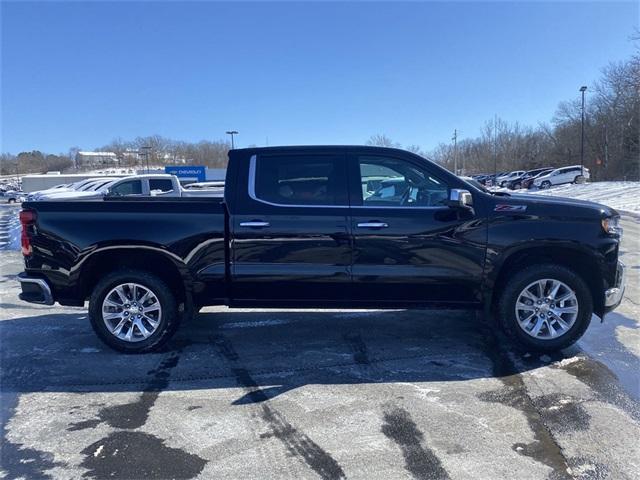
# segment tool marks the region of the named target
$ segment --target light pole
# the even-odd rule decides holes
[[[226,135],[227,134],[231,136],[232,149],[236,148],[235,147],[234,142],[234,135],[238,134],[238,131],[232,130],[230,131],[226,131]]]
[[[458,176],[457,161],[457,129],[454,129],[454,134],[452,138],[452,139],[454,143],[454,174]]]
[[[584,133],[585,119],[585,93],[587,89],[587,86],[583,86],[580,88],[581,96],[581,145],[580,150],[581,166],[581,170],[580,175],[584,175],[584,137],[585,131]]]
[[[149,153],[152,147],[150,146],[143,146],[142,145],[141,150],[144,150],[145,159],[146,163],[147,174],[148,174],[150,170],[149,167]]]

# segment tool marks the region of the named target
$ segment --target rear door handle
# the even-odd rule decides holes
[[[265,228],[270,226],[270,222],[258,221],[249,221],[247,222],[241,222],[240,225],[241,227],[256,228]]]
[[[390,226],[386,223],[380,222],[365,222],[361,223],[358,223],[357,226],[359,228],[387,228]]]

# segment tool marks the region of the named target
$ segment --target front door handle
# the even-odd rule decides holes
[[[270,226],[270,222],[258,221],[249,221],[247,222],[241,222],[240,225],[241,227],[258,228],[265,228]]]
[[[365,222],[361,223],[358,223],[357,226],[359,228],[387,228],[390,226],[386,223],[380,222]]]

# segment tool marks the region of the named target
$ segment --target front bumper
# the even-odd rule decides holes
[[[20,299],[26,302],[47,305],[53,305],[54,302],[51,290],[46,280],[40,278],[32,277],[24,272],[18,275],[18,280],[21,284],[22,291],[19,295]]]
[[[625,266],[622,262],[618,261],[616,276],[615,286],[606,290],[604,293],[605,310],[608,312],[613,310],[621,303],[624,293],[626,285],[626,270]]]

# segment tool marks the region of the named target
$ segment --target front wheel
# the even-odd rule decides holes
[[[593,309],[592,298],[588,287],[582,278],[573,271],[563,266],[545,264],[531,266],[515,274],[508,282],[500,296],[497,308],[498,318],[507,335],[523,347],[540,351],[555,351],[565,348],[574,343],[584,334],[590,322]]]
[[[103,342],[116,350],[127,353],[140,353],[153,351],[162,347],[176,331],[180,318],[175,297],[169,288],[161,279],[150,273],[134,270],[121,270],[105,276],[96,286],[90,298],[89,315],[93,329]]]
[[[549,181],[545,181],[540,185],[541,189],[547,189],[551,187],[551,182]]]

